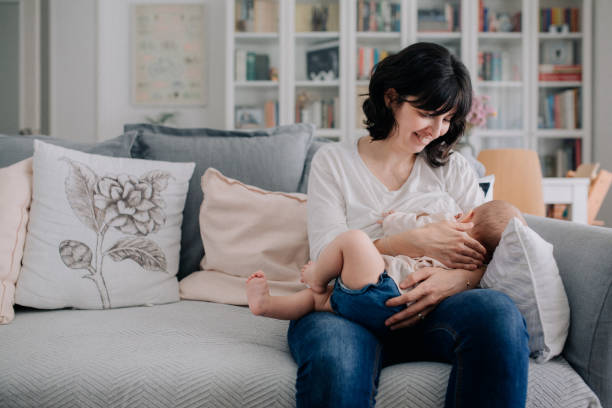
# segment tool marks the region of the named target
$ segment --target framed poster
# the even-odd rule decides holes
[[[205,10],[202,4],[134,4],[131,10],[131,100],[134,105],[165,106],[201,106],[207,103],[205,40]]]

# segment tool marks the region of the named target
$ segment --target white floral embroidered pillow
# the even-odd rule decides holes
[[[189,181],[194,169],[194,163],[175,163],[108,157],[84,153],[36,141],[33,162],[33,192],[29,226],[23,258],[23,267],[16,287],[15,302],[21,305],[45,309],[70,307],[89,309],[104,309],[129,306],[167,303],[179,300],[178,283],[175,276],[178,271],[182,217]]]

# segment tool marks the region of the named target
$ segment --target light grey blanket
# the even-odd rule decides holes
[[[19,310],[12,324],[0,326],[0,407],[294,407],[294,385],[297,368],[289,352],[286,338],[287,322],[252,316],[247,308],[194,301],[182,301],[178,303],[151,307],[138,307],[100,311],[78,310],[39,311],[33,310]],[[450,366],[438,363],[420,362],[395,365],[382,370],[376,407],[442,407]],[[543,407],[592,408],[600,406],[597,398],[564,359],[558,358],[543,365],[530,363],[528,399],[527,407]]]

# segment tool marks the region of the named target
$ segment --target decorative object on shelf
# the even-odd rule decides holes
[[[159,125],[176,124],[176,119],[178,115],[178,112],[162,112],[154,117],[148,116],[145,118],[146,122],[155,125]]]
[[[132,6],[131,21],[131,65],[132,69],[131,94],[132,103],[136,105],[175,106],[200,106],[206,104],[206,58],[205,54],[206,24],[204,5],[198,4],[138,4]]]
[[[316,32],[339,31],[339,4],[338,2],[321,5],[316,5],[304,2],[296,2],[295,19],[295,32]]]
[[[308,78],[311,80],[334,80],[339,78],[339,45],[338,41],[332,41],[314,45],[306,52],[307,72]]]
[[[518,11],[514,13],[502,12],[496,12],[489,7],[485,7],[483,0],[479,0],[479,7],[478,11],[479,21],[479,32],[522,32],[522,12]]]
[[[485,95],[473,95],[471,108],[466,118],[466,128],[463,136],[457,145],[458,150],[468,149],[472,156],[475,156],[475,148],[470,142],[471,130],[476,127],[484,127],[488,117],[494,117],[498,114],[493,107],[489,104],[489,96]]]
[[[236,121],[236,129],[245,129],[262,128],[264,125],[264,111],[262,108],[253,106],[237,106],[235,115]]]

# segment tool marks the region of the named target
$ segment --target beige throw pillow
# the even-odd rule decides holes
[[[32,187],[32,157],[4,168],[0,169],[0,324],[10,323],[14,318],[14,308],[15,286],[20,271],[26,234],[26,227],[28,221]]]
[[[209,168],[202,177],[203,202],[200,212],[200,228],[206,256],[201,261],[202,271],[190,274],[180,282],[180,294],[182,299],[201,300],[238,305],[246,305],[246,279],[259,268],[265,272],[273,295],[291,294],[306,287],[298,281],[301,266],[308,261],[309,253],[306,220],[306,194],[271,192],[223,176],[217,169]]]

